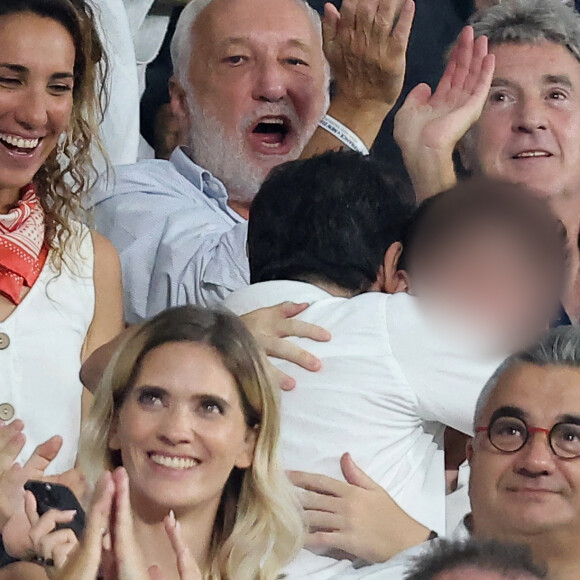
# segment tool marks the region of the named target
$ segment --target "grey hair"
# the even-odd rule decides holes
[[[190,0],[183,10],[178,19],[173,37],[170,46],[171,58],[173,66],[173,74],[183,86],[189,86],[188,77],[188,72],[190,63],[193,53],[193,35],[192,30],[196,20],[199,15],[213,0]],[[315,29],[322,39],[322,26],[319,14],[304,0],[297,0],[307,11],[307,13]]]
[[[506,43],[526,44],[546,41],[561,45],[569,49],[576,59],[580,62],[580,16],[576,11],[559,0],[503,0],[498,4],[475,13],[469,22],[474,29],[475,37],[486,36],[489,41],[490,45]]]
[[[434,580],[446,572],[455,571],[465,573],[472,569],[501,574],[501,578],[531,578],[542,580],[548,578],[546,567],[535,562],[530,547],[508,543],[500,543],[496,541],[470,539],[466,541],[454,541],[442,539],[431,543],[428,550],[417,557],[412,559],[413,563],[410,569],[406,571],[405,580]]]
[[[474,432],[492,395],[496,388],[500,379],[509,369],[518,364],[529,364],[540,366],[555,365],[576,368],[580,368],[580,330],[572,326],[562,326],[543,333],[539,340],[529,348],[509,356],[498,368],[489,379],[480,394],[476,406],[473,426]]]

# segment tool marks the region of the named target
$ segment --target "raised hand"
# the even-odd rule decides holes
[[[291,472],[289,475],[292,482],[303,490],[300,495],[309,531],[307,538],[306,547],[313,552],[333,554],[337,551],[345,557],[360,558],[370,563],[383,562],[400,552],[426,540],[429,534],[429,530],[408,516],[393,500],[386,491],[357,467],[348,453],[341,457],[341,467],[346,483],[329,477],[301,472]]]
[[[395,118],[394,136],[402,151],[405,164],[411,176],[419,201],[455,184],[452,157],[456,145],[478,119],[484,107],[490,88],[494,70],[494,56],[489,54],[487,38],[482,36],[475,40],[472,28],[468,26],[463,29],[454,47],[445,71],[434,93],[427,84],[420,84],[411,91]]]
[[[311,339],[320,342],[330,341],[330,334],[325,330],[319,327],[299,320],[294,317],[304,311],[310,305],[285,302],[276,306],[259,309],[240,317],[267,355],[286,360],[294,363],[310,371],[319,371],[322,363],[310,353],[284,339],[291,336]],[[283,390],[291,390],[295,385],[295,381],[271,365],[269,370],[273,378]]]
[[[77,543],[72,550],[66,545],[73,538],[60,536],[62,543],[53,542],[52,545],[47,537],[42,544],[42,538],[37,539],[39,549],[52,550],[53,567],[47,567],[51,580],[96,580],[102,559],[103,553],[103,544],[107,542],[115,487],[110,472],[105,472],[98,481],[87,516],[87,521],[82,542]]]
[[[5,444],[0,454],[3,471],[0,471],[0,528],[4,535],[4,529],[10,519],[14,535],[20,534],[23,526],[26,530],[28,526],[24,510],[23,493],[23,487],[25,482],[30,479],[43,479],[44,471],[56,456],[62,444],[62,439],[58,436],[53,437],[44,443],[38,446],[24,466],[13,463],[21,448],[24,444],[24,436],[21,432],[22,426],[18,425],[11,431],[15,434],[11,437],[5,437]],[[9,433],[10,425],[2,427],[4,434]],[[15,514],[20,514],[19,519],[14,518]],[[12,422],[22,424],[21,420]]]
[[[332,69],[338,95],[342,96],[357,106],[362,107],[379,103],[384,105],[384,115],[393,107],[402,89],[406,65],[406,52],[414,14],[414,2],[410,0],[343,0],[340,12],[330,2],[325,5],[323,24],[324,51]]]
[[[340,12],[331,4],[326,4],[323,22],[323,41],[325,54],[331,66],[336,88],[328,113],[354,132],[370,150],[386,116],[392,109],[401,91],[406,67],[406,51],[413,20],[415,6],[413,0],[343,0]],[[304,150],[301,157],[306,158],[331,150],[344,147],[343,143],[326,131],[318,129]]]

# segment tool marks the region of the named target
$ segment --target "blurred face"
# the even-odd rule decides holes
[[[479,432],[468,446],[468,457],[471,467],[470,492],[475,533],[499,540],[523,541],[539,534],[561,534],[574,537],[580,532],[580,459],[562,459],[552,452],[545,432],[530,432],[529,441],[518,451],[506,454],[491,445],[486,432]],[[519,414],[529,426],[548,430],[561,421],[580,423],[580,370],[567,367],[551,366],[541,367],[530,364],[519,364],[508,370],[501,378],[487,405],[478,427],[487,427],[492,417]],[[570,439],[567,444],[575,444]]]
[[[491,46],[490,52],[495,55],[495,73],[488,101],[479,120],[461,144],[462,158],[469,169],[486,176],[523,184],[545,196],[575,193],[580,186],[580,63],[565,47],[549,42],[540,42],[536,44],[503,44]]]
[[[473,329],[492,339],[493,344],[502,351],[520,348],[533,339],[548,326],[549,320],[553,317],[558,300],[557,287],[546,275],[546,268],[540,264],[517,236],[513,236],[503,227],[494,228],[491,224],[461,232],[433,252],[425,252],[412,271],[411,291],[432,307],[451,313]]]
[[[60,23],[48,18],[43,18],[28,12],[0,17],[0,190],[17,196],[19,189],[28,184],[56,146],[61,133],[66,130],[70,119],[73,103],[73,75],[75,52],[73,41],[67,30]]]
[[[132,504],[139,506],[160,506],[164,509],[191,509],[203,505],[206,509],[217,508],[225,484],[233,468],[247,468],[252,464],[255,431],[247,428],[234,378],[224,366],[219,355],[210,347],[197,343],[182,342],[164,344],[147,354],[134,384],[121,408],[110,437],[110,448],[120,450],[123,464],[129,474]]]
[[[297,158],[314,131],[327,106],[327,85],[320,33],[313,24],[304,6],[295,0],[213,0],[198,17],[193,28],[193,53],[189,74],[189,87],[183,87],[186,91],[172,90],[173,105],[189,128],[189,142],[195,161],[224,182],[233,200],[250,202],[270,170],[278,164]]]

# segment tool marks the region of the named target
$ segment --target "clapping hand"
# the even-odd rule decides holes
[[[106,580],[164,580],[163,572],[156,566],[148,567],[136,540],[130,506],[128,477],[124,468],[119,468],[113,473],[105,472],[97,484],[87,516],[87,523],[82,542],[78,542],[74,533],[66,529],[54,531],[56,523],[70,520],[75,514],[51,510],[38,518],[33,496],[26,499],[30,530],[29,535],[33,544],[33,550],[39,560],[45,564],[50,580],[95,580],[99,573]],[[201,573],[183,540],[179,523],[172,513],[164,519],[164,526],[174,551],[180,580],[201,580]]]

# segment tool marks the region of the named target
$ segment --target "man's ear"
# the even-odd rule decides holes
[[[186,123],[188,127],[190,122],[189,116],[190,116],[186,92],[183,86],[175,77],[171,77],[169,81],[170,106],[173,115],[183,123]]]
[[[474,154],[474,141],[473,128],[471,128],[459,141],[456,146],[456,150],[463,168],[466,171],[470,174],[474,172],[475,165],[473,162]]]
[[[398,269],[398,264],[402,251],[402,244],[399,242],[393,242],[385,254],[380,272],[382,279],[382,291],[391,294],[407,290],[407,282],[406,273],[404,276],[402,271]]]
[[[240,469],[244,469],[248,468],[252,465],[258,436],[260,432],[260,425],[257,425],[252,428],[247,429],[245,440],[241,450],[237,457],[236,456],[235,466]]]

